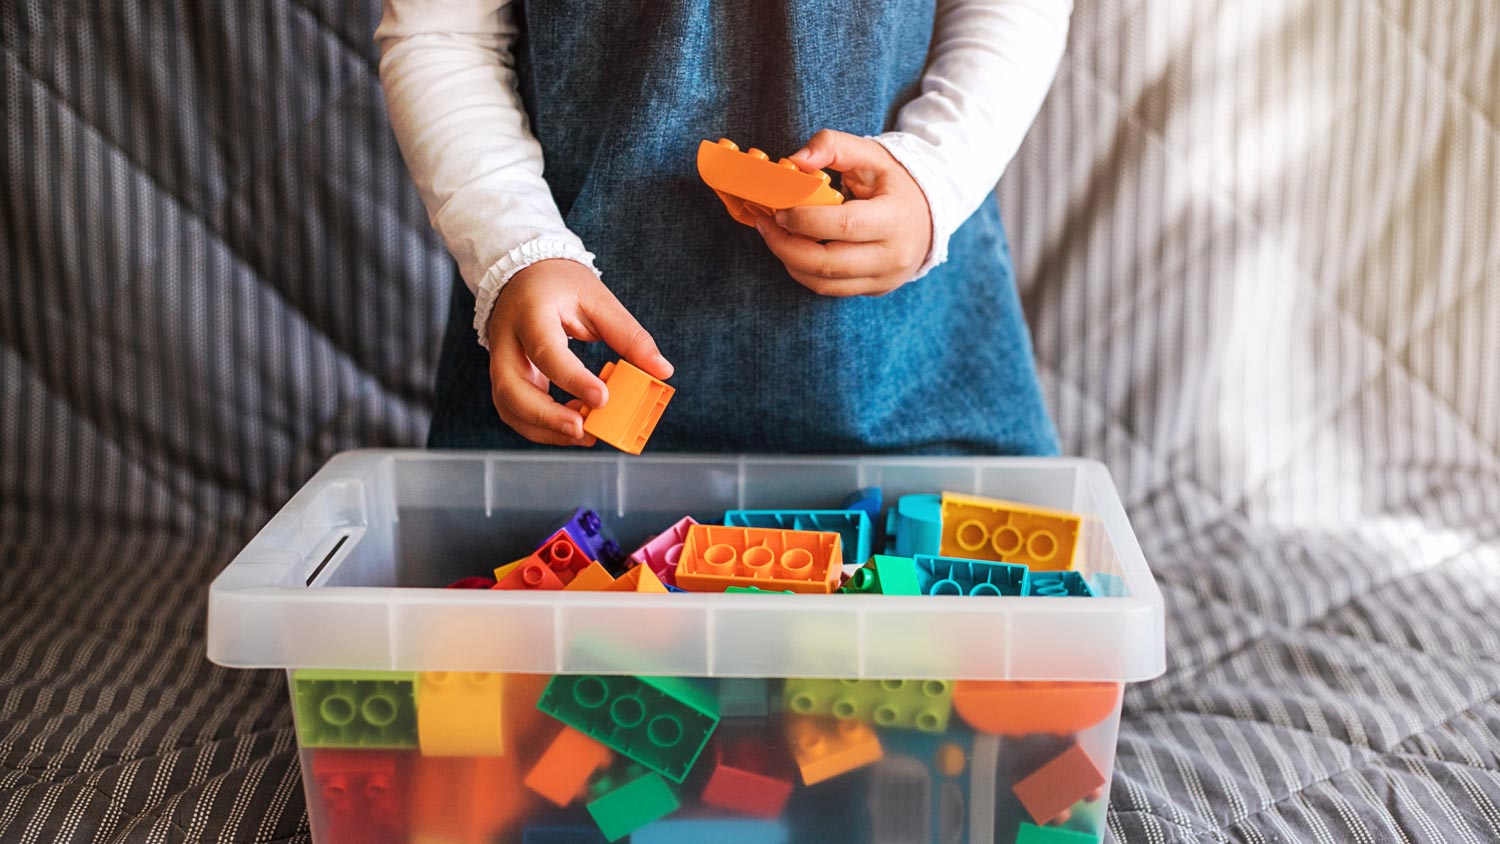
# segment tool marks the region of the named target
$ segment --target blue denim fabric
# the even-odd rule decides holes
[[[695,172],[698,141],[726,137],[778,156],[792,153],[821,127],[873,135],[892,127],[897,110],[916,92],[932,32],[933,0],[714,2],[703,0],[526,0],[517,60],[521,91],[545,154],[546,177],[566,221],[596,255],[606,283],[652,334],[675,367],[675,395],[648,446],[649,450],[1055,454],[1056,436],[1042,400],[1007,245],[995,203],[987,203],[954,234],[947,263],[883,298],[822,298],[793,281],[753,229],[734,222]],[[439,369],[432,446],[522,448],[527,443],[500,422],[491,404],[486,353],[473,342],[471,294],[458,283]],[[594,372],[615,355],[602,344],[574,346]]]

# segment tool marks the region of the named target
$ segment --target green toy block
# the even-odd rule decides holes
[[[912,558],[887,555],[875,555],[863,566],[855,571],[851,578],[839,591],[847,593],[899,595],[922,595],[917,576],[915,562]]]
[[[679,678],[590,675],[558,675],[549,682],[537,704],[539,709],[676,783],[683,782],[720,720],[717,697],[701,686]]]
[[[601,787],[591,786],[591,793],[604,792],[585,805],[607,841],[613,842],[625,837],[635,830],[669,815],[680,807],[680,799],[674,790],[658,773],[647,771],[617,787],[613,787],[617,777],[606,774]]]
[[[724,593],[735,593],[746,594],[751,593],[774,594],[795,594],[790,590],[774,590],[762,589],[758,587],[734,586],[725,587]]]
[[[299,743],[304,747],[337,748],[391,748],[414,747],[418,746],[416,673],[410,672],[356,671],[324,669],[301,669],[294,671],[291,683]]]
[[[840,719],[855,719],[872,722],[881,727],[916,729],[925,732],[940,732],[946,729],[951,714],[953,682],[940,680],[789,679],[785,683],[782,700],[785,710],[801,715],[831,715]]]
[[[1022,821],[1015,839],[1015,844],[1098,844],[1099,836],[1087,832],[1059,827],[1039,826]]]

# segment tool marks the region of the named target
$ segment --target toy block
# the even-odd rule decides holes
[[[616,580],[601,563],[592,562],[585,569],[577,574],[572,581],[564,587],[564,591],[610,591]]]
[[[923,595],[918,580],[914,559],[887,555],[875,555],[863,566],[855,571],[849,580],[838,591],[854,594]]]
[[[599,375],[609,390],[609,398],[603,408],[581,407],[585,432],[627,453],[639,456],[676,389],[624,361],[605,363]]]
[[[529,562],[537,562],[548,566],[561,582],[565,585],[594,561],[586,550],[564,529],[560,528],[552,533],[536,550],[522,560],[522,566]],[[497,580],[500,579],[497,569]]]
[[[496,840],[497,835],[521,819],[529,816],[540,808],[538,798],[522,786],[517,753],[502,756],[480,757],[419,757],[415,760],[416,774],[410,797],[410,844],[467,844],[471,842]]]
[[[855,719],[872,722],[881,727],[916,729],[925,732],[941,732],[946,729],[951,711],[953,682],[938,680],[901,680],[811,679],[787,678],[783,690],[782,703],[786,711],[802,715],[829,715],[841,719]]]
[[[898,497],[896,505],[887,512],[885,553],[906,557],[913,557],[918,554],[939,555],[942,531],[941,514],[941,496],[936,494],[912,494]]]
[[[481,576],[469,576],[449,584],[444,588],[453,589],[490,589],[494,587],[497,581],[492,578]]]
[[[705,140],[700,142],[697,157],[697,166],[700,177],[719,197],[735,220],[751,227],[756,223],[753,209],[765,213],[792,207],[811,205],[837,205],[843,203],[843,194],[831,187],[831,176],[823,171],[804,173],[790,159],[784,158],[773,164],[767,154],[756,148],[741,153],[736,143],[722,137],[717,143]]]
[[[503,754],[502,721],[503,675],[495,673],[457,672],[426,672],[419,674],[417,728],[421,753],[427,756],[491,756]]]
[[[724,678],[719,681],[719,711],[722,718],[766,718],[769,714],[769,683],[764,678]]]
[[[678,586],[693,591],[721,592],[729,586],[755,586],[805,593],[830,593],[838,586],[842,573],[841,537],[836,533],[821,533],[763,528],[694,525],[689,527],[677,573]]]
[[[730,586],[725,588],[724,592],[727,594],[796,594],[790,590],[775,590],[763,589],[751,586]]]
[[[985,733],[1014,736],[1042,733],[1063,735],[1081,731],[1098,723],[1113,714],[1120,702],[1122,684],[1106,682],[995,681],[956,681],[953,691],[954,710],[974,730]]]
[[[1038,826],[1024,821],[1020,823],[1014,844],[1098,844],[1100,839],[1098,835],[1078,830],[1056,827]]]
[[[351,750],[314,750],[312,754],[311,774],[323,811],[319,840],[335,844],[368,844],[374,842],[405,840],[406,825],[405,788],[406,755],[387,751]]]
[[[1012,790],[1036,823],[1043,825],[1053,822],[1065,822],[1070,816],[1070,809],[1076,802],[1099,799],[1107,780],[1080,745],[1074,742],[1068,749],[1015,784]]]
[[[299,669],[294,671],[291,684],[299,743],[305,747],[390,748],[418,746],[416,673],[412,672],[353,671],[326,669]]]
[[[862,510],[728,510],[723,521],[726,526],[768,528],[817,532],[834,532],[840,535],[843,552],[843,564],[856,566],[870,557],[871,539],[871,525],[867,515]]]
[[[1075,571],[1032,571],[1029,575],[1027,595],[1042,597],[1093,597],[1094,593],[1082,575]]]
[[[1023,596],[1026,592],[1028,580],[1028,569],[1023,565],[922,555],[916,555],[915,562],[917,578],[922,594],[937,596],[949,595],[972,596]]]
[[[580,507],[557,526],[556,530],[565,531],[572,540],[591,558],[601,563],[609,570],[616,572],[621,571],[625,558],[625,554],[596,511],[585,507]]]
[[[615,757],[610,748],[565,725],[526,776],[523,785],[559,806],[565,806],[583,795],[589,780],[595,773],[607,767]]]
[[[875,764],[870,770],[867,801],[872,842],[924,842],[937,841],[956,842],[964,840],[962,834],[949,837],[933,837],[934,778],[928,767],[921,759],[893,753]]]
[[[668,591],[666,587],[648,566],[637,566],[630,569],[618,578],[604,591],[650,593],[648,592],[664,593]]]
[[[670,815],[680,807],[680,800],[674,790],[661,775],[649,770],[623,784],[611,789],[587,803],[587,809],[607,841],[613,842],[650,823]]]
[[[670,818],[645,825],[631,833],[631,844],[787,844],[791,838],[786,823],[770,820],[731,818]]]
[[[528,827],[523,831],[522,844],[608,844],[603,835],[596,827],[582,826],[552,826],[548,827]]]
[[[647,564],[663,583],[670,587],[676,587],[675,575],[689,526],[698,524],[691,516],[685,516],[665,531],[649,540],[630,555],[629,561],[636,565]]]
[[[846,510],[857,509],[865,512],[872,526],[879,524],[881,512],[883,508],[883,492],[881,487],[866,487],[858,490],[845,499],[839,509]]]
[[[789,770],[776,765],[757,732],[725,740],[716,740],[712,753],[713,768],[699,798],[704,804],[763,818],[776,818],[782,814],[793,787]]]
[[[565,585],[554,570],[547,564],[535,559],[527,559],[509,573],[503,579],[499,579],[493,590],[539,590],[543,591],[562,590]]]
[[[942,540],[939,553],[944,556],[999,561],[1022,564],[1036,570],[1067,570],[1073,568],[1083,519],[1076,514],[996,499],[944,492],[941,505]]]
[[[496,581],[502,580],[530,558],[529,553],[527,556],[514,560],[495,569],[493,573]]]
[[[810,786],[879,761],[883,754],[879,739],[871,728],[863,722],[854,720],[839,720],[796,715],[786,718],[786,732],[789,744],[805,785]]]
[[[677,783],[682,782],[707,743],[719,720],[717,698],[702,688],[680,678],[584,675],[558,675],[551,680],[537,703],[538,708],[610,748]]]

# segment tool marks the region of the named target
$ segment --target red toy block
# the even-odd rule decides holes
[[[319,840],[333,844],[379,844],[406,840],[404,797],[406,789],[403,779],[406,755],[388,751],[368,750],[314,750],[312,761],[312,773],[321,801],[324,826]]]
[[[1053,822],[1064,822],[1070,817],[1072,805],[1082,800],[1096,800],[1102,795],[1106,779],[1081,746],[1074,742],[1069,748],[1015,784],[1012,790],[1038,825],[1044,825]]]
[[[594,773],[607,767],[614,758],[613,752],[606,746],[581,732],[565,726],[525,777],[524,784],[558,806],[565,806],[582,796],[589,779]]]
[[[726,739],[716,739],[713,751],[713,769],[701,795],[701,800],[705,804],[763,818],[774,819],[782,814],[793,787],[789,767],[776,765],[763,743],[753,735]]]
[[[549,537],[530,555],[524,559],[538,561],[547,564],[565,585],[573,580],[576,575],[586,569],[593,561],[585,550],[562,528]]]
[[[499,590],[562,590],[565,584],[549,566],[537,560],[526,559],[492,588]]]
[[[461,579],[450,584],[444,588],[455,589],[493,589],[496,585],[497,581],[493,578],[480,576],[469,576]]]

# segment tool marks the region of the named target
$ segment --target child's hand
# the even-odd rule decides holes
[[[626,360],[659,379],[670,378],[674,367],[661,355],[653,339],[591,270],[573,260],[542,260],[516,273],[499,293],[487,327],[493,402],[502,420],[527,439],[542,444],[592,446],[596,438],[584,433],[580,406],[601,407],[607,400],[607,388],[568,347],[568,337],[588,342],[604,341]],[[553,401],[548,392],[549,380],[577,398],[563,405]]]
[[[763,216],[756,225],[768,247],[782,261],[793,278],[816,293],[829,296],[884,295],[912,279],[925,260],[931,246],[931,214],[925,195],[911,175],[881,144],[869,139],[827,129],[815,133],[804,149],[789,157],[807,173],[828,167],[842,174],[843,188],[854,198],[836,206],[805,206],[778,211],[773,218]]]

